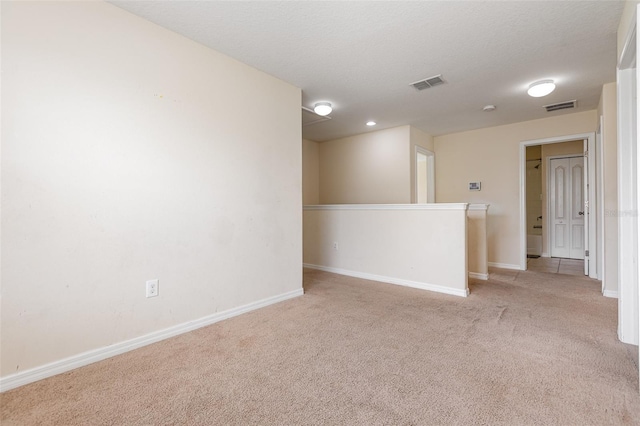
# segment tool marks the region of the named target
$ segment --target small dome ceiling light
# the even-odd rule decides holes
[[[496,110],[496,106],[494,105],[487,105],[483,107],[483,111],[488,112],[492,112]]]
[[[368,126],[375,126],[377,123],[374,121],[369,121],[365,124]]]
[[[554,91],[556,86],[553,80],[543,80],[532,83],[529,87],[527,92],[530,96],[535,97],[542,97],[547,95]]]
[[[331,103],[327,102],[317,102],[314,107],[314,111],[317,115],[324,116],[328,115],[332,112],[332,108]]]

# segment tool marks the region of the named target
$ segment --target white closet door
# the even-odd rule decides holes
[[[584,259],[584,191],[583,187],[584,179],[584,157],[554,159],[550,160],[550,192],[549,196],[551,217],[550,216],[551,242],[551,256],[556,257],[580,259]]]

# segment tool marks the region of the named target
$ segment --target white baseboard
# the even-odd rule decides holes
[[[361,272],[348,270],[305,263],[303,266],[307,268],[319,270],[338,274],[375,281],[398,285],[431,291],[458,296],[465,297],[470,293],[468,289],[458,289],[432,284],[408,280],[392,277],[383,276]]]
[[[519,270],[521,270],[520,266],[515,264],[510,264],[494,262],[488,262],[488,266],[491,267],[506,269]]]
[[[611,298],[618,298],[618,291],[607,290],[603,290],[602,295],[603,293],[603,296]]]
[[[207,316],[199,319],[174,326],[109,346],[85,352],[54,362],[0,378],[0,392],[4,392],[18,387],[100,361],[156,342],[188,332],[208,325],[277,303],[286,300],[303,295],[303,288],[295,290]]]
[[[482,280],[488,280],[489,278],[489,274],[487,273],[481,273],[473,272],[469,272],[469,277],[472,278]]]

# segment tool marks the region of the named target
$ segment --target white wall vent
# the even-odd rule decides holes
[[[329,120],[332,118],[328,116],[321,116],[317,114],[311,109],[302,106],[302,127],[306,126]]]
[[[566,109],[576,108],[577,106],[577,100],[570,100],[572,101],[567,101],[555,104],[545,105],[544,108],[545,108],[547,112],[551,112],[559,110]]]
[[[419,91],[446,83],[445,82],[440,74],[435,76],[431,77],[409,84]]]

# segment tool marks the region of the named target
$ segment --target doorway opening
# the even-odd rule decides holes
[[[543,217],[543,200],[544,196],[542,174],[543,171],[541,145],[526,147],[526,217],[527,233],[526,231],[527,245],[527,259],[534,259],[540,258],[543,254]]]
[[[547,197],[548,212],[547,214],[549,250],[550,256],[556,258],[579,259],[585,260],[585,212],[584,155],[570,157],[560,156],[549,157],[549,163],[547,179],[549,190]]]
[[[590,133],[521,142],[520,151],[520,191],[521,269],[555,268],[555,272],[561,272],[561,259],[565,259],[564,264],[571,266],[571,273],[577,273],[580,267],[584,274],[598,279],[596,261],[599,255],[596,245],[596,217],[597,219],[595,177],[598,171],[595,166],[595,156],[589,157],[585,152],[595,152],[595,134]]]
[[[415,160],[416,158],[415,172],[415,190],[416,192],[415,197],[416,203],[435,203],[435,179],[434,156],[433,152],[416,145]]]

